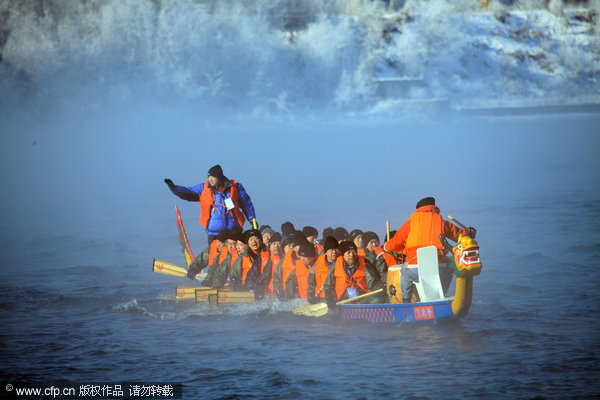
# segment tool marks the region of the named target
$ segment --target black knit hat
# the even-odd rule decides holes
[[[273,232],[275,233],[271,236],[270,243],[279,242],[283,241],[282,240],[282,237],[280,233],[278,232]]]
[[[299,246],[298,255],[301,256],[310,258],[315,257],[316,257],[316,252],[314,247],[311,243],[306,240],[304,240],[299,243],[300,248]]]
[[[318,232],[317,229],[311,226],[306,226],[302,229],[302,233],[307,237],[313,236],[316,237],[318,236]]]
[[[416,208],[417,209],[423,206],[431,205],[435,205],[435,198],[431,197],[426,197],[418,201]]]
[[[323,229],[322,236],[323,239],[327,238],[329,236],[333,236],[334,232],[333,228],[329,227]]]
[[[356,246],[353,242],[348,240],[343,240],[339,245],[340,254],[343,256],[346,252],[350,250],[354,250],[357,251],[357,247]]]
[[[302,243],[303,241],[307,241],[305,235],[300,231],[295,231],[294,234],[294,245],[298,245]]]
[[[216,239],[220,241],[220,242],[224,242],[226,241],[228,237],[230,232],[229,229],[225,228],[219,231]]]
[[[357,237],[364,234],[364,232],[363,231],[359,229],[354,229],[356,230],[351,231],[349,235],[349,239],[352,240],[353,240]]]
[[[244,242],[247,244],[249,240],[249,238],[254,236],[258,237],[261,242],[262,242],[262,233],[258,230],[254,229],[250,229],[244,233]]]
[[[378,236],[375,232],[369,231],[368,231],[363,234],[363,242],[366,247],[371,240],[375,239],[378,241],[379,241],[379,237]]]
[[[266,228],[272,229],[270,225],[264,224],[265,225],[261,225],[259,228],[259,229],[262,233],[265,229],[268,229]]]
[[[281,226],[281,232],[283,236],[286,236],[288,234],[292,234],[295,232],[295,228],[293,224],[292,223],[288,221],[289,222],[284,222]]]
[[[234,226],[230,231],[228,237],[228,239],[235,241],[243,241],[243,233],[242,228],[238,226]]]
[[[348,238],[348,233],[346,229],[342,227],[339,227],[335,228],[333,235],[338,241],[343,240],[347,240]]]
[[[212,176],[219,179],[220,180],[224,180],[225,176],[224,177],[223,171],[220,165],[217,164],[209,169],[208,172],[208,176]]]
[[[282,239],[281,243],[282,247],[284,247],[289,244],[293,244],[294,242],[294,234],[292,233],[282,234]]]
[[[327,236],[324,241],[323,248],[324,248],[324,252],[326,252],[331,249],[337,249],[339,248],[339,244],[337,240],[332,236]]]

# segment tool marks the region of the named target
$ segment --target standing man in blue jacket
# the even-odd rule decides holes
[[[206,228],[209,245],[217,236],[220,230],[233,228],[235,226],[243,227],[246,218],[251,222],[255,217],[255,210],[250,198],[241,183],[231,180],[224,176],[223,171],[220,165],[216,165],[208,170],[208,180],[200,184],[189,187],[176,185],[169,179],[164,180],[172,192],[183,200],[194,201],[199,201],[201,209],[200,224]]]

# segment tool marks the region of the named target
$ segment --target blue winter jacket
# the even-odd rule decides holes
[[[232,182],[227,179],[224,182],[225,189],[222,193],[217,189],[209,185],[208,188],[213,191],[214,199],[213,208],[217,208],[215,212],[211,209],[211,214],[206,231],[208,235],[217,235],[220,230],[226,228],[230,229],[235,226],[240,226],[233,212],[227,213],[227,209],[225,205],[225,199],[230,197]],[[190,187],[175,185],[171,188],[172,192],[183,200],[194,201],[198,202],[204,187],[204,182],[197,185]],[[242,184],[237,182],[238,187],[239,205],[242,212],[246,218],[250,221],[255,218],[255,211],[250,197],[245,190]]]

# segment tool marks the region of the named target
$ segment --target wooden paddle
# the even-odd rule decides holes
[[[390,224],[389,220],[387,221],[386,222],[386,242],[390,240]]]
[[[153,272],[169,275],[181,277],[187,277],[187,270],[184,268],[168,262],[160,260],[155,258],[153,262]],[[207,274],[197,274],[195,279],[201,280],[205,278]]]
[[[461,223],[457,220],[452,217],[453,216],[448,215],[448,218],[453,221],[462,228],[468,230],[468,227],[467,227]]]
[[[293,315],[301,315],[315,317],[320,317],[325,316],[328,312],[328,308],[326,303],[317,303],[292,310]],[[337,302],[336,305],[348,304],[361,299],[383,292],[383,289],[379,289],[372,292],[366,293],[365,294],[348,299]]]

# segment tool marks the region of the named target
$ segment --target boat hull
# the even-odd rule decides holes
[[[365,320],[371,323],[399,323],[422,322],[439,322],[459,318],[453,313],[451,305],[453,298],[430,302],[406,303],[388,304],[348,304],[340,305],[334,310],[329,310],[329,317],[347,320]]]

